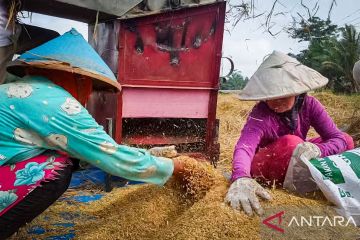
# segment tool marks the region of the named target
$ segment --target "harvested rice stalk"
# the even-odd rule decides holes
[[[74,223],[75,239],[99,239],[103,240],[124,239],[157,239],[161,240],[170,239],[184,240],[191,239],[230,239],[238,240],[253,239],[282,239],[281,236],[289,236],[293,239],[352,239],[350,238],[342,238],[337,234],[356,234],[360,229],[352,227],[331,226],[327,225],[307,231],[303,228],[286,229],[286,235],[267,237],[263,234],[274,234],[273,230],[264,226],[260,217],[248,217],[243,212],[235,211],[224,203],[224,198],[228,189],[228,183],[220,174],[214,173],[214,183],[203,197],[192,204],[184,204],[183,200],[175,189],[146,185],[115,189],[101,200],[87,204],[83,203],[69,204],[65,202],[58,202],[52,206],[19,233],[14,239],[30,239],[34,237],[27,234],[25,230],[37,225],[51,230],[35,238],[44,239],[49,236],[68,234],[69,229],[58,227],[54,228],[54,223],[69,222]],[[266,213],[265,218],[279,211],[286,210],[283,221],[288,221],[294,212],[297,216],[318,216],[322,215],[333,216],[334,212],[328,212],[329,202],[298,197],[281,190],[275,189],[270,191],[274,199],[270,202],[262,202]],[[64,212],[67,214],[64,219]]]
[[[167,186],[173,188],[180,190],[181,197],[188,202],[193,202],[198,200],[204,197],[206,193],[214,184],[218,173],[214,169],[209,163],[205,162],[200,162],[190,157],[186,156],[180,156],[175,159],[182,163],[184,168],[183,173],[173,179]]]
[[[67,234],[69,229],[56,229],[56,232],[47,232],[42,235],[30,235],[25,231],[35,226],[41,226],[47,229],[54,229],[52,224],[67,221],[74,222],[75,239],[99,239],[103,240],[124,239],[156,239],[160,240],[171,239],[232,239],[236,240],[249,239],[311,239],[356,239],[337,235],[347,233],[357,233],[360,229],[353,228],[335,227],[327,225],[310,230],[300,227],[292,229],[286,229],[286,233],[279,236],[265,236],[263,230],[267,230],[271,234],[276,234],[272,229],[265,227],[259,217],[248,217],[242,212],[235,211],[223,203],[228,187],[228,182],[212,168],[214,172],[214,183],[202,198],[191,204],[184,204],[183,194],[180,198],[178,190],[169,186],[161,187],[146,185],[115,189],[100,200],[89,204],[77,203],[72,205],[67,202],[57,202],[27,226],[21,229],[20,233],[11,239],[44,239],[48,236]],[[250,102],[241,102],[234,96],[220,94],[218,104],[218,116],[220,120],[220,134],[221,152],[219,168],[231,170],[231,160],[234,147],[246,118],[254,103]],[[321,216],[335,214],[327,211],[329,203],[324,200],[299,197],[278,189],[272,189],[271,193],[273,198],[271,202],[262,202],[266,218],[282,210],[286,211],[283,221],[286,222],[294,213],[298,217]],[[328,93],[316,93],[316,97],[320,98],[337,124],[347,123],[353,112],[353,98],[349,96],[338,96]],[[61,217],[65,211],[74,216],[70,221]]]

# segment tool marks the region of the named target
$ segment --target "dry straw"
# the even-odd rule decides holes
[[[67,233],[70,229],[60,226],[54,226],[52,223],[73,222],[75,231],[76,239],[232,239],[264,239],[265,234],[275,234],[262,224],[259,217],[248,217],[241,212],[233,210],[223,202],[229,184],[221,173],[230,169],[231,158],[234,144],[239,136],[240,131],[253,104],[248,102],[241,102],[231,95],[219,95],[218,114],[220,121],[221,162],[219,167],[216,171],[207,164],[194,162],[188,157],[179,157],[184,161],[186,170],[189,174],[182,180],[185,187],[180,187],[175,180],[171,181],[163,187],[144,185],[115,189],[99,201],[86,204],[59,201],[17,234],[13,239],[32,239],[25,230],[37,224],[53,231],[40,235],[38,239],[43,239],[47,236]],[[335,214],[321,195],[307,198],[296,196],[279,189],[270,189],[273,198],[272,202],[261,202],[266,209],[266,214],[270,214],[272,209],[299,209],[297,214],[310,215],[317,215],[326,214],[330,216]],[[329,112],[339,124],[347,123],[354,111],[353,97],[337,96],[327,93],[316,94],[326,106]],[[291,233],[292,239],[343,239],[340,234],[354,234],[360,230],[353,227],[344,228],[325,226],[317,229],[306,230],[299,228],[288,230],[287,237]],[[265,239],[282,239],[281,235],[276,237],[272,235]],[[338,113],[341,108],[342,113]]]

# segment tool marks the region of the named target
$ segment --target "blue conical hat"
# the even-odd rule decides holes
[[[111,70],[97,53],[80,34],[74,29],[71,30],[62,35],[35,48],[26,52],[8,66],[8,71],[17,75],[24,75],[23,67],[33,67],[58,70],[70,72],[91,77],[94,81],[94,87],[102,88],[111,86],[119,90],[121,89],[120,85],[117,81],[116,78]]]

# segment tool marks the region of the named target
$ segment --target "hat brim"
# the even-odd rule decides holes
[[[294,96],[320,88],[324,86],[328,83],[328,79],[315,70],[308,67],[302,64],[296,59],[278,51],[275,51],[267,57],[252,76],[240,94],[240,99],[250,101],[270,100]]]
[[[62,71],[85,76],[90,77],[93,81],[93,88],[99,90],[106,90],[121,91],[121,86],[118,82],[111,79],[96,72],[86,69],[75,67],[63,62],[51,60],[43,61],[26,62],[20,60],[16,60],[10,63],[9,63],[7,67],[7,71],[12,74],[22,77],[26,75],[25,68],[36,68],[53,70]]]
[[[296,92],[285,94],[281,93],[277,95],[267,96],[251,96],[240,93],[236,95],[240,100],[245,101],[262,101],[271,100],[289,97],[294,96],[296,96],[307,92],[314,91],[317,89],[324,87],[327,83],[322,84],[324,85],[319,85],[318,87],[310,89],[308,89]]]

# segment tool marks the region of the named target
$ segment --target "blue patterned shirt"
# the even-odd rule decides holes
[[[117,144],[93,118],[83,106],[66,91],[46,78],[38,76],[26,76],[13,82],[0,85],[0,165],[13,164],[37,156],[50,149],[66,152],[69,156],[80,159],[98,167],[111,174],[129,179],[162,185],[169,179],[172,174],[174,166],[172,161],[167,159],[154,157],[145,150]]]

